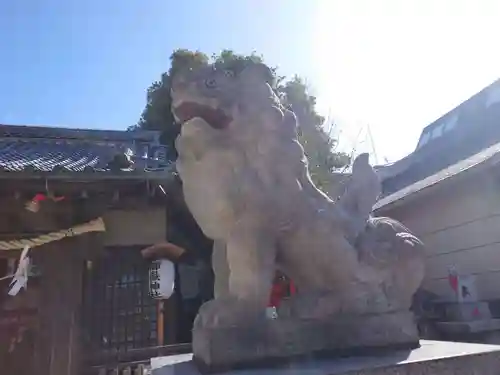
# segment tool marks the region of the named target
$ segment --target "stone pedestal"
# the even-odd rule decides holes
[[[299,361],[289,361],[279,367],[243,370],[226,372],[226,375],[288,375],[292,374],[315,375],[409,375],[468,375],[472,374],[491,375],[498,375],[500,367],[500,346],[436,341],[426,341],[422,340],[420,348],[412,350],[402,350],[374,356],[354,356],[346,358],[332,359],[303,359]],[[152,359],[152,375],[201,375],[194,363],[190,354],[186,354]]]
[[[242,326],[206,328],[195,325],[193,331],[193,348],[194,360],[204,372],[215,372],[223,370],[261,366],[280,363],[293,358],[315,355],[337,357],[376,352],[391,349],[413,349],[419,346],[418,332],[411,312],[406,311],[383,314],[358,316],[354,315],[337,316],[323,319],[301,319],[295,318],[257,319]]]

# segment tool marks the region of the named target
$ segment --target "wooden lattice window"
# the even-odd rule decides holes
[[[132,349],[157,346],[157,321],[158,317],[156,301],[149,294],[149,278],[148,271],[150,263],[141,258],[140,248],[133,248],[107,248],[105,256],[89,264],[85,273],[85,287],[83,316],[84,326],[84,334],[92,352],[120,352]]]

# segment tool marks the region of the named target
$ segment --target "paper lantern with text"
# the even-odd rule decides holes
[[[173,293],[175,285],[175,270],[174,265],[171,261],[164,259],[160,260],[152,261],[149,271],[149,286],[150,284],[149,292],[151,297],[155,299],[166,299],[170,298]]]

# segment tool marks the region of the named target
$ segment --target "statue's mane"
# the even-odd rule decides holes
[[[282,107],[276,107],[271,99],[267,104],[262,100],[258,100],[262,107],[257,109],[262,113],[271,111],[268,116],[257,116],[249,115],[234,118],[234,126],[229,127],[237,140],[234,144],[234,151],[244,153],[246,167],[254,170],[265,187],[272,189],[288,189],[297,187],[297,181],[303,184],[303,179],[307,171],[307,162],[303,148],[299,142],[297,131],[297,120],[294,113]]]

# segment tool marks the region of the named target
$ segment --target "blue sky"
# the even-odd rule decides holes
[[[500,50],[495,47],[500,30],[500,2],[493,0],[380,0],[376,2],[369,0],[182,0],[120,0],[5,0],[0,2],[0,123],[96,128],[123,129],[137,121],[144,106],[146,88],[167,69],[169,54],[176,48],[198,49],[210,54],[228,47],[245,54],[254,50],[264,55],[268,64],[279,66],[281,73],[288,75],[296,73],[305,77],[318,97],[319,110],[324,114],[330,113],[338,122],[342,148],[376,149],[378,162],[400,158],[412,150],[423,127],[500,76]],[[374,144],[366,141],[367,124],[373,134]]]
[[[146,87],[168,68],[168,57],[173,50],[180,47],[200,50],[210,53],[230,47],[242,52],[257,50],[276,62],[287,61],[286,67],[289,72],[302,71],[307,55],[292,46],[305,37],[297,24],[291,25],[286,18],[297,20],[299,13],[307,12],[307,7],[282,6],[288,1],[243,0],[236,2],[221,0],[171,1],[167,0],[128,1],[108,0],[21,0],[17,1],[2,1],[0,7],[0,83],[0,121],[4,123],[34,124],[123,129],[137,121],[144,105]]]

